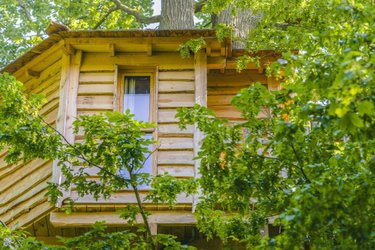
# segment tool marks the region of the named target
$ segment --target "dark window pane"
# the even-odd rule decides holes
[[[125,77],[124,92],[124,110],[129,109],[131,113],[135,115],[134,118],[135,120],[144,121],[149,121],[150,107],[150,76],[131,76]]]

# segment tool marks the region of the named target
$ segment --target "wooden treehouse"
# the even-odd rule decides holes
[[[242,120],[240,112],[230,105],[230,100],[240,89],[248,86],[254,82],[261,82],[271,89],[277,88],[278,84],[274,79],[265,77],[264,66],[274,59],[272,53],[262,52],[262,64],[259,68],[250,62],[248,69],[237,74],[235,58],[247,52],[240,50],[233,50],[231,41],[218,42],[214,30],[203,30],[83,31],[58,30],[52,26],[47,30],[49,37],[13,62],[5,67],[1,72],[7,72],[13,75],[24,84],[29,93],[44,93],[48,101],[41,110],[41,114],[49,124],[53,125],[71,142],[81,139],[72,133],[72,122],[78,115],[98,113],[129,108],[136,114],[136,118],[157,122],[157,128],[149,133],[161,144],[154,154],[147,170],[154,175],[166,172],[180,178],[196,177],[198,167],[193,158],[197,152],[201,135],[192,125],[181,131],[175,116],[177,107],[191,107],[196,103],[207,106],[215,111],[218,116],[235,122]],[[61,203],[54,206],[49,203],[46,196],[48,181],[58,182],[61,176],[58,168],[51,162],[36,160],[16,165],[9,165],[4,161],[5,151],[0,153],[0,220],[11,228],[18,226],[26,228],[33,236],[48,243],[55,242],[55,235],[70,237],[86,231],[96,221],[106,221],[110,230],[117,230],[127,226],[125,221],[120,219],[116,211],[128,203],[136,203],[134,194],[126,190],[116,193],[109,199],[96,200],[90,196],[79,198],[73,189],[64,196],[76,199],[76,211],[68,215],[61,210]],[[174,210],[169,210],[167,206],[145,203],[146,208],[151,212],[150,221],[154,232],[173,233],[182,238],[193,238],[195,218],[191,212],[195,197],[187,197],[183,195],[178,198],[177,205]],[[203,37],[207,45],[191,58],[183,59],[178,52],[179,46],[190,39]],[[126,99],[129,94],[140,94],[143,98],[134,101]],[[144,190],[141,194],[146,195],[148,190]]]

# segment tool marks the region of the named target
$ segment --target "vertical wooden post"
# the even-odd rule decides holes
[[[205,50],[199,50],[195,55],[195,103],[196,103],[202,106],[207,106],[207,56]],[[195,124],[194,133],[194,156],[195,158],[200,150],[201,142],[204,136],[202,132],[198,128]],[[199,168],[200,164],[200,160],[195,160],[194,165],[195,167],[194,172],[195,178],[200,178]],[[199,200],[199,196],[200,190],[197,195],[194,195],[193,200],[192,209],[194,213],[195,208]]]
[[[59,105],[56,125],[56,129],[64,136],[69,143],[74,143],[74,137],[72,124],[77,115],[77,102],[79,79],[80,68],[82,56],[82,51],[78,50],[74,55],[69,55],[63,54],[62,61],[61,75],[60,84],[60,88]],[[52,181],[58,184],[62,183],[63,179],[60,168],[56,159],[53,163],[53,168]]]

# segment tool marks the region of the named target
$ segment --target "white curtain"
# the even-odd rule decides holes
[[[136,79],[132,77],[129,77],[125,78],[125,84],[124,103],[124,111],[128,109],[129,109],[132,114],[135,114],[135,95],[136,95],[135,91]]]

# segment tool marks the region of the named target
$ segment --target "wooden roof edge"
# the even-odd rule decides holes
[[[11,74],[17,71],[29,62],[55,44],[66,38],[91,38],[98,37],[111,38],[115,37],[120,38],[145,37],[166,37],[189,36],[199,36],[207,38],[216,38],[215,30],[211,29],[200,29],[178,30],[107,30],[95,30],[75,31],[69,30],[61,26],[57,26],[51,22],[46,31],[49,35],[49,37],[33,47],[0,70],[1,74],[7,72]]]

